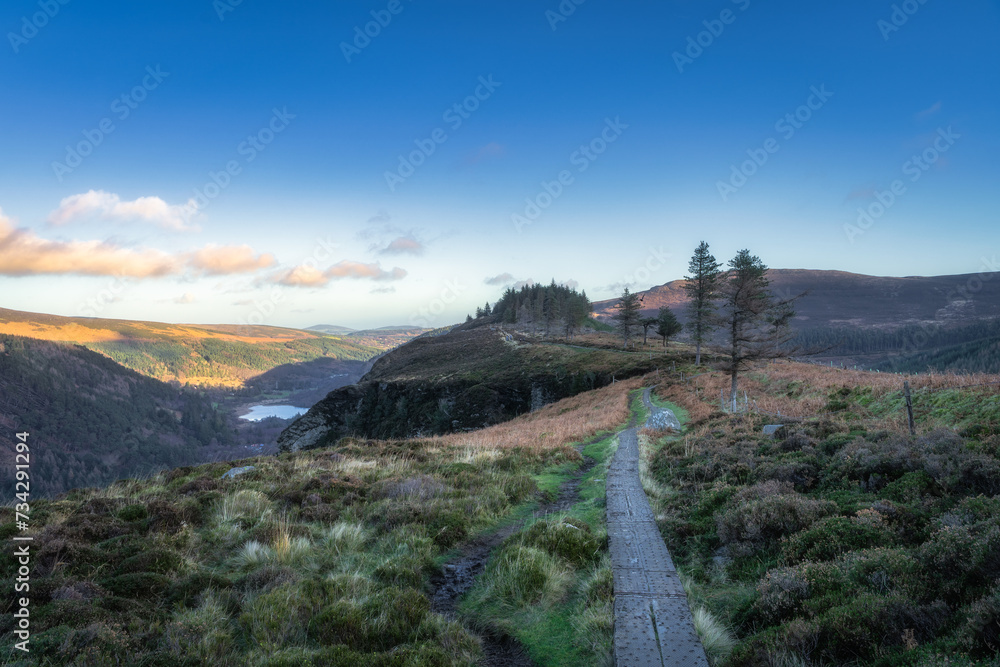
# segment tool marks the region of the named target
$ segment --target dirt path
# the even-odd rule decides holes
[[[526,520],[522,520],[480,537],[462,546],[460,554],[443,565],[441,570],[431,577],[431,610],[455,620],[458,601],[473,585],[476,579],[482,572],[493,550],[509,537],[523,528]],[[483,643],[484,657],[479,664],[486,667],[534,667],[534,663],[520,644],[511,636],[479,633]],[[567,510],[579,501],[579,487],[582,479],[597,462],[586,456],[584,462],[571,478],[561,485],[558,497],[553,501],[540,506],[536,514],[558,513]],[[590,442],[576,447],[580,453]],[[603,437],[593,442],[599,442]]]
[[[638,468],[639,456],[637,430],[634,426],[619,433],[619,445],[607,477],[607,521],[614,577],[615,617],[614,656],[618,667],[641,667],[708,666],[708,661],[694,627],[686,596],[669,553],[662,539],[640,481]],[[668,412],[652,406],[647,388],[642,399],[651,412]]]

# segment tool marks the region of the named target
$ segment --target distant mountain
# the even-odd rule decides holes
[[[335,325],[321,324],[309,327],[304,330],[309,331],[314,331],[327,334],[340,335],[349,334],[357,330],[347,327]]]
[[[947,325],[961,324],[1000,317],[1000,273],[972,274],[930,277],[880,277],[837,271],[786,269],[773,269],[768,272],[772,290],[780,296],[792,296],[808,290],[808,295],[796,304],[795,326],[801,330],[825,327],[841,328],[858,327],[876,327],[883,328],[932,323]],[[661,306],[670,307],[681,320],[686,319],[685,306],[687,302],[681,279],[639,293],[643,296],[643,313],[654,315]],[[607,319],[613,314],[617,298],[594,303],[594,310],[597,317]]]
[[[213,407],[212,400],[192,391],[183,391],[125,368],[106,357],[81,347],[0,334],[0,429],[7,433],[30,432],[32,493],[52,495],[80,486],[102,486],[127,475],[146,474],[157,468],[199,463],[218,456],[235,456],[235,429],[224,414]],[[0,470],[5,503],[13,497],[13,464]],[[13,437],[0,438],[0,449],[7,460],[14,461]]]
[[[74,318],[17,311],[0,308],[0,333],[44,340],[79,344],[113,359],[126,367],[156,379],[194,385],[240,387],[251,379],[285,364],[301,363],[323,358],[343,360],[365,361],[415,336],[405,332],[385,332],[347,337],[318,332],[268,326],[219,325],[193,325],[92,318]]]

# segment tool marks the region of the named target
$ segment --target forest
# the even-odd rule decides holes
[[[925,325],[910,325],[890,330],[870,328],[820,328],[800,332],[796,342],[805,349],[822,350],[824,356],[841,356],[866,357],[866,365],[879,370],[893,372],[917,372],[1000,373],[1000,320],[985,320],[961,326]]]
[[[548,285],[534,284],[522,286],[519,290],[508,287],[498,301],[492,306],[488,303],[483,307],[477,309],[474,319],[470,314],[466,323],[498,323],[529,327],[534,332],[542,331],[547,335],[557,331],[571,338],[590,317],[593,306],[585,291],[579,292],[568,286],[556,284],[554,280]]]
[[[32,433],[31,493],[50,496],[80,486],[102,486],[127,475],[146,474],[153,470],[205,461],[213,450],[220,451],[235,444],[235,431],[225,415],[214,407],[210,399],[194,391],[181,390],[123,367],[110,359],[82,347],[11,336],[0,336],[0,423],[6,430]],[[0,472],[7,493],[13,493],[12,466]],[[0,442],[0,449],[13,449],[13,442]]]

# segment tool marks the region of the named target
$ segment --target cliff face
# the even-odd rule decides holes
[[[508,341],[502,333],[483,328],[418,339],[380,358],[359,384],[333,391],[279,435],[279,449],[284,452],[304,450],[330,445],[343,436],[354,435],[378,439],[416,437],[480,428],[510,419],[549,403],[651,369],[641,355],[627,355],[605,350],[582,350],[566,346],[534,343],[518,338]]]

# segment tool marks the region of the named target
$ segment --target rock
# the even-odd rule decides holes
[[[245,466],[233,468],[228,471],[222,475],[221,479],[229,479],[234,478],[245,473],[255,470],[255,466]]]
[[[658,410],[652,413],[645,424],[646,428],[657,430],[668,430],[681,431],[681,425],[679,421],[672,411],[668,410]]]
[[[781,433],[784,428],[784,424],[778,424],[776,425],[765,425],[763,428],[763,434],[771,437],[772,438],[777,438],[781,437]]]

